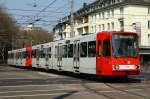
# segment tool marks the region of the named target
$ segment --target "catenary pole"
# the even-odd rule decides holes
[[[71,26],[70,29],[71,27],[70,36],[71,38],[75,36],[74,29],[74,0],[70,0],[70,22]]]

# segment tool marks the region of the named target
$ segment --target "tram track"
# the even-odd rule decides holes
[[[124,90],[120,88],[116,88],[118,87],[113,86],[109,83],[104,83],[105,85],[115,90],[126,93],[132,95],[138,96],[145,99],[150,99],[150,95],[149,97],[144,95],[138,94],[132,91]],[[145,88],[141,88],[139,89],[145,90]]]
[[[93,89],[87,85],[88,84],[83,82],[85,81],[82,81],[81,86],[82,86],[87,90],[92,92],[98,95],[103,96],[110,99],[116,99],[116,98],[109,96],[103,93],[98,91],[98,90]]]
[[[114,85],[112,85],[112,83],[103,82],[104,85],[110,89],[111,89],[109,93],[114,92],[118,93],[122,92],[120,93],[125,93],[125,94],[137,97],[144,99],[150,99],[150,96],[149,95],[145,95],[139,94],[133,91],[140,91],[138,92],[143,91],[145,90],[149,92],[150,90],[149,91],[150,86],[149,85],[150,83],[146,81],[147,82],[143,82],[147,85],[138,85],[134,86],[135,84],[135,82],[133,86],[132,87],[132,83],[128,82],[125,82],[125,84],[123,83],[121,81],[121,84],[123,84],[123,87],[117,87]],[[88,83],[86,83],[83,79],[81,82],[81,86],[82,86],[87,90],[92,92],[98,95],[103,96],[109,99],[117,99],[117,97],[112,96],[108,94],[107,95],[108,91],[106,91],[106,94],[103,90],[102,92],[101,89],[95,89],[89,86]]]

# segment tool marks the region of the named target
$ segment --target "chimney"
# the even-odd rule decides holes
[[[83,3],[83,8],[87,6],[87,3]]]

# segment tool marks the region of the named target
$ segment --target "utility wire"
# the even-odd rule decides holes
[[[38,12],[38,13],[33,16],[33,18],[37,17],[49,7],[57,1],[58,0],[54,0],[44,8]],[[31,21],[36,21],[31,19],[30,19]],[[32,23],[34,22],[30,22]],[[29,21],[29,20],[28,19],[28,21]],[[25,21],[25,23],[26,23],[26,22]]]
[[[41,14],[41,13],[45,11],[48,7],[55,3],[57,0],[55,0],[52,2],[40,11],[34,16],[37,16]]]

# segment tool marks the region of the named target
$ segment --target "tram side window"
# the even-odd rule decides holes
[[[13,55],[13,59],[15,59],[15,53],[11,54]]]
[[[101,41],[99,39],[98,44],[98,57],[102,56],[101,55]]]
[[[68,47],[68,56],[69,58],[73,57],[73,44],[69,44]]]
[[[24,51],[21,53],[23,54],[23,58],[26,58],[26,52]]]
[[[12,53],[8,54],[10,55],[9,58],[12,59],[13,59],[13,54]]]
[[[14,56],[12,52],[11,55],[11,59],[14,59]]]
[[[88,57],[95,57],[96,53],[96,41],[92,41],[88,42]]]
[[[13,55],[14,57],[13,53],[11,53],[11,57],[9,58],[13,59]]]
[[[19,52],[18,55],[18,59],[21,59],[21,52]]]
[[[50,59],[51,57],[51,47],[49,47],[48,50],[48,55]]]
[[[82,42],[80,46],[80,56],[83,57],[87,57],[87,42]]]
[[[62,50],[63,48],[62,52],[63,50],[63,57],[66,58],[67,58],[67,45],[63,45]]]
[[[18,54],[16,52],[15,54],[15,59],[19,58],[18,57]]]
[[[33,50],[32,53],[32,57],[35,58],[36,58],[36,50]]]
[[[36,51],[36,58],[40,58],[40,53],[39,49],[34,50]]]
[[[42,58],[46,57],[45,56],[44,50],[43,48],[40,52],[41,59]]]
[[[103,55],[107,57],[109,57],[111,55],[110,50],[110,40],[108,39],[106,40],[104,40],[103,45]]]
[[[23,57],[22,52],[20,52],[19,56],[19,60],[20,58],[22,61]]]
[[[58,51],[58,47],[56,45],[55,47],[55,58],[57,58]]]
[[[11,59],[11,54],[9,52],[8,57],[8,59]]]
[[[47,48],[44,48],[43,51],[44,57],[43,58],[47,57],[48,56],[48,52]]]

